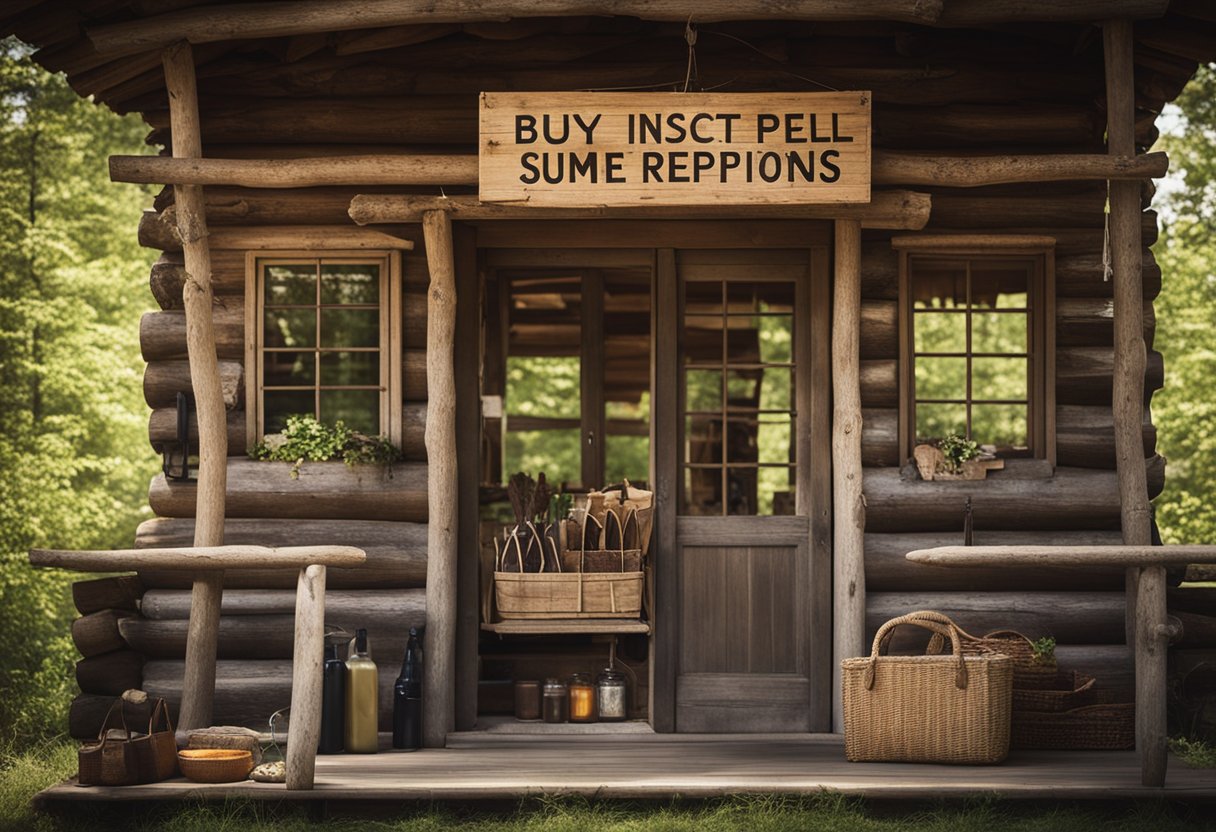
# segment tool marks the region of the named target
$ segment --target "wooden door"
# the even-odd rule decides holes
[[[826,338],[827,320],[826,249],[688,250],[663,252],[658,259],[656,366],[669,385],[655,390],[656,423],[675,428],[675,450],[656,454],[656,481],[669,485],[669,499],[659,501],[660,520],[674,561],[656,618],[658,632],[675,638],[666,657],[674,684],[672,728],[682,732],[801,732],[829,730],[830,628],[829,491]]]

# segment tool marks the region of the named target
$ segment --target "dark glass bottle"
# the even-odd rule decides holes
[[[420,638],[417,627],[411,626],[401,672],[394,685],[393,716],[393,749],[417,750],[421,746],[422,734],[422,662]]]
[[[326,657],[323,667],[323,687],[321,728],[318,754],[336,754],[344,751],[345,695],[345,685],[346,663],[339,656],[337,643],[329,643],[326,649]]]

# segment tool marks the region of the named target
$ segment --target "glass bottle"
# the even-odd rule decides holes
[[[417,750],[421,746],[422,718],[422,667],[421,646],[417,627],[411,626],[401,672],[394,685],[393,716],[393,749]]]
[[[542,707],[541,703],[542,693],[540,682],[535,680],[524,680],[514,682],[514,715],[517,720],[537,720],[542,718]]]
[[[377,669],[369,654],[366,629],[357,629],[354,649],[346,664],[346,711],[344,744],[346,753],[376,753],[378,749],[378,688]]]
[[[339,656],[338,643],[331,642],[326,645],[326,656],[323,666],[322,710],[321,729],[318,751],[321,755],[342,753],[344,747],[346,664]]]
[[[590,723],[596,721],[596,706],[595,697],[596,691],[588,673],[574,673],[569,684],[569,718],[572,723]]]
[[[566,684],[555,678],[550,678],[545,681],[543,692],[543,718],[546,723],[563,723],[568,721],[569,712],[568,705],[568,692]]]
[[[596,681],[596,689],[599,719],[606,722],[617,721],[624,721],[627,716],[627,706],[626,683],[624,674],[610,667],[605,667],[598,675]]]

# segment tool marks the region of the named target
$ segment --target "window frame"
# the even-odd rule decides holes
[[[379,412],[380,432],[396,447],[401,448],[403,437],[403,391],[402,387],[403,343],[403,289],[401,277],[401,257],[398,251],[383,249],[285,249],[246,251],[245,286],[245,378],[246,440],[250,448],[264,436],[264,267],[270,265],[297,264],[314,260],[321,264],[377,264],[384,278],[380,281],[379,298],[380,349],[382,356],[380,368]]]
[[[892,246],[898,254],[898,436],[900,461],[911,457],[915,441],[915,380],[913,306],[911,296],[911,262],[914,257],[953,257],[970,260],[1024,258],[1034,260],[1033,285],[1029,287],[1030,360],[1027,395],[1028,401],[1030,459],[1046,460],[1053,470],[1056,463],[1055,397],[1056,355],[1055,272],[1054,265],[1055,239],[1051,237],[1023,235],[998,236],[982,235],[919,235],[892,238]]]

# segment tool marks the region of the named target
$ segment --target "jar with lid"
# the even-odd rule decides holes
[[[624,674],[611,667],[606,667],[597,675],[596,686],[599,719],[606,722],[615,721],[624,721],[627,715],[626,680]]]
[[[543,687],[543,718],[545,723],[563,723],[569,720],[569,705],[567,684],[555,678],[547,678]]]
[[[534,680],[515,681],[514,688],[514,715],[517,720],[538,720],[542,718],[542,693],[541,682]]]
[[[570,702],[569,717],[571,722],[580,723],[590,723],[596,721],[596,691],[589,674],[583,673],[574,673],[569,684],[569,698]]]

